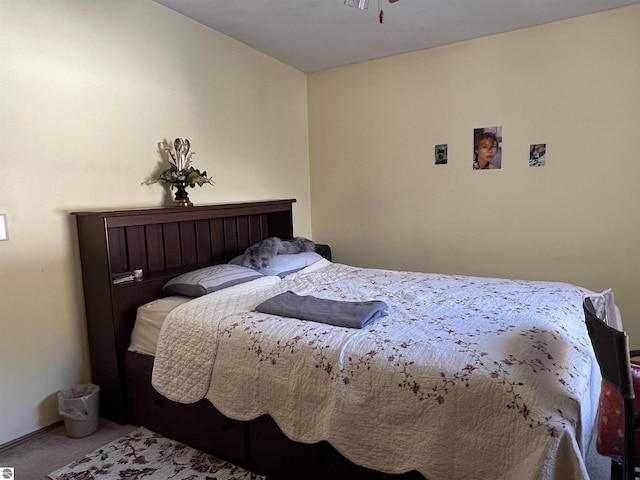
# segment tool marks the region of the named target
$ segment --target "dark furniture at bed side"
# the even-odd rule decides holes
[[[123,359],[129,344],[137,307],[162,295],[161,288],[167,280],[183,272],[218,263],[224,263],[257,241],[270,236],[289,238],[293,237],[292,210],[293,199],[271,201],[185,207],[154,208],[130,210],[75,212],[82,269],[86,315],[93,381],[101,387],[101,416],[120,423],[129,422]],[[145,273],[142,281],[113,285],[111,274],[142,268]]]
[[[637,394],[637,381],[634,381],[635,374],[632,370],[633,359],[640,357],[640,350],[630,350],[627,333],[607,322],[606,314],[599,316],[591,298],[587,297],[582,300],[587,328],[603,379],[616,390],[617,402],[613,402],[606,397],[614,398],[611,391],[604,388],[600,393],[599,416],[616,416],[616,410],[621,408],[623,413],[622,438],[616,422],[596,422],[599,451],[613,451],[615,446],[621,447],[616,455],[600,454],[611,458],[611,479],[630,480],[640,477],[636,470],[640,463],[640,459],[634,454],[638,449],[636,443],[637,432],[640,427],[640,415],[634,405]]]

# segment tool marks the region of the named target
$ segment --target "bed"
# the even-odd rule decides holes
[[[269,236],[292,237],[292,200],[144,211],[77,213],[94,382],[106,387],[101,413],[108,418],[139,424],[235,462],[271,479],[368,479],[401,478],[437,480],[467,478],[515,479],[588,478],[585,459],[597,406],[600,376],[580,310],[585,289],[564,283],[497,279],[360,268],[333,262],[330,254],[283,278],[267,275],[195,298],[183,299],[164,309],[154,340],[142,348],[130,344],[137,313],[167,294],[162,287],[177,276],[209,265],[226,264],[250,245]],[[386,314],[364,328],[349,328],[255,311],[260,303],[288,292],[337,302],[384,301]],[[145,280],[119,286],[103,280],[103,304],[91,303],[99,290],[87,277],[137,268],[138,263],[144,264]],[[170,248],[153,233],[162,230],[181,232]],[[166,268],[167,251],[181,250],[181,260]],[[94,353],[111,351],[111,366],[94,360]],[[160,255],[166,260],[162,268],[151,267]],[[102,255],[104,266],[96,268],[96,258]]]

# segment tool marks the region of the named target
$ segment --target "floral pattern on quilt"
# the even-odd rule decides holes
[[[328,440],[349,459],[364,466],[393,473],[418,470],[431,480],[454,478],[552,478],[555,470],[574,473],[574,478],[586,478],[584,454],[591,431],[600,379],[583,320],[582,297],[587,291],[567,284],[365,269],[324,262],[273,284],[232,313],[218,300],[206,300],[167,321],[176,339],[185,336],[211,339],[209,370],[199,380],[207,385],[199,389],[223,414],[246,421],[268,412],[290,438],[306,443]],[[253,312],[259,301],[287,290],[334,300],[383,300],[389,307],[389,314],[366,329],[350,329]],[[189,370],[174,371],[180,378],[190,379]],[[163,330],[162,343],[168,341]]]

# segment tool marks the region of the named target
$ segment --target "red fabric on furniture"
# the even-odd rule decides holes
[[[623,402],[621,394],[619,390],[604,379],[602,379],[601,390],[597,419],[597,442],[596,447],[598,453],[604,456],[621,457],[623,450],[624,428],[624,421]],[[634,391],[635,395],[634,404],[634,413],[640,413],[640,366],[631,364],[631,368]],[[637,430],[635,436],[635,455],[640,457],[640,431]]]

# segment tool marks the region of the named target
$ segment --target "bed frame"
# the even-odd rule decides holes
[[[86,315],[93,381],[101,387],[101,417],[120,423],[139,425],[267,476],[269,480],[341,480],[424,479],[416,472],[399,475],[386,474],[361,467],[348,461],[326,442],[310,445],[294,442],[285,436],[270,417],[265,415],[248,422],[234,420],[223,416],[207,399],[188,405],[172,402],[155,391],[151,384],[153,357],[127,351],[138,306],[162,296],[162,287],[167,280],[182,273],[209,265],[225,263],[254,243],[271,236],[293,238],[292,206],[295,199],[198,206],[106,211],[75,212],[83,280]],[[113,285],[112,274],[137,269],[143,269],[143,280]],[[318,252],[330,259],[330,250],[327,245],[318,247]]]

